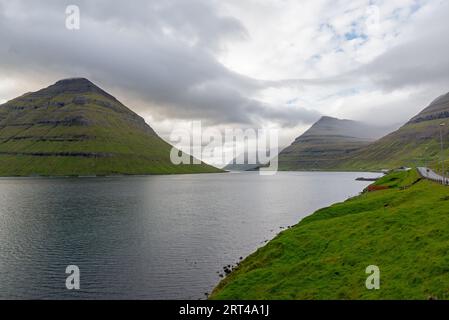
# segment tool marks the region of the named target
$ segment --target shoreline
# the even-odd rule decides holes
[[[337,204],[343,203],[348,200],[359,196],[368,189],[369,185],[361,190],[358,195],[350,196],[345,200],[333,203],[328,206],[320,208],[316,210],[312,213],[310,215],[306,216],[296,223],[295,224],[279,228],[282,230],[271,239],[263,241],[264,244],[246,257],[240,257],[238,262],[234,264],[226,265],[223,268],[224,275],[217,285],[213,288],[211,293],[208,295],[207,300],[209,300],[209,298],[215,292],[222,282],[226,281],[226,280],[240,265],[242,263],[254,254],[261,249],[265,247],[271,242],[285,232],[300,225],[303,220],[308,218],[312,216],[319,211],[330,207]],[[305,171],[290,171],[284,170],[286,171],[277,171],[283,173],[363,173],[385,173],[380,171],[327,171],[323,170]],[[354,179],[355,181],[366,182],[373,182],[372,185],[377,181],[383,177],[369,178],[358,178]],[[252,170],[250,171],[228,171],[232,173],[235,172],[241,173],[252,172],[256,172]]]
[[[105,178],[132,177],[138,177],[161,176],[169,176],[192,175],[214,174],[235,173],[256,173],[259,171],[238,171],[220,170],[222,171],[210,172],[197,172],[175,173],[134,174],[127,174],[105,175],[21,175],[1,176],[0,174],[0,179],[67,179],[73,179],[71,178],[80,179]],[[341,170],[334,170],[330,171],[322,170],[300,170],[294,171],[280,170],[275,173],[280,173],[382,173],[379,171],[371,171],[369,170],[361,171],[347,170],[349,171]]]
[[[427,299],[429,295],[438,298],[445,298],[445,289],[449,284],[449,280],[442,280],[441,284],[431,280],[438,276],[433,274],[435,263],[442,264],[445,257],[436,253],[440,246],[449,246],[449,239],[443,236],[427,238],[426,233],[444,235],[449,228],[449,220],[445,200],[449,198],[448,189],[435,183],[421,179],[415,169],[408,172],[396,172],[385,176],[370,186],[383,187],[380,191],[366,192],[342,202],[317,210],[290,228],[281,232],[266,244],[248,256],[225,278],[217,284],[208,299],[250,300],[281,299],[295,300],[300,299],[312,300],[319,299],[396,299],[403,297],[410,299]],[[365,286],[366,275],[365,268],[371,264],[379,265],[382,273],[382,282],[388,284],[389,290],[367,290]],[[424,280],[413,286],[402,276],[411,273],[420,277]],[[397,274],[395,270],[401,266],[405,268],[404,273]],[[422,257],[422,263],[414,264],[416,256]],[[426,210],[430,203],[433,207],[432,211]],[[419,246],[411,239],[418,239]],[[443,275],[448,279],[449,271]]]
[[[0,180],[5,179],[85,179],[108,178],[115,178],[136,177],[140,177],[163,176],[171,176],[192,175],[219,174],[230,173],[227,171],[219,171],[215,172],[201,172],[179,173],[166,173],[144,174],[128,174],[106,175],[59,175],[55,176],[51,175],[31,175],[25,176],[27,175],[21,176],[0,176]]]

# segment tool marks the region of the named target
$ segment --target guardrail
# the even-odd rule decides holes
[[[432,170],[428,168],[424,167],[419,167],[418,169],[417,167],[418,173],[419,173],[421,177],[434,182],[447,186],[449,185],[449,179],[448,177],[444,177],[436,173]]]

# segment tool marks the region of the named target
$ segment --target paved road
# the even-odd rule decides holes
[[[432,170],[426,167],[418,167],[417,169],[420,174],[422,177],[439,183],[448,185],[449,183],[449,178],[446,177],[446,178],[436,173]]]

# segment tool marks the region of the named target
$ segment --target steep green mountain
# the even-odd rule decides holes
[[[355,151],[369,144],[386,133],[388,129],[369,125],[364,123],[350,120],[343,120],[325,116],[318,121],[309,129],[295,140],[291,145],[283,150],[279,155],[279,170],[330,170],[337,166],[340,162],[346,159]]]
[[[102,175],[125,174],[154,174],[216,172],[221,171],[206,164],[194,165],[173,165],[170,160],[171,145],[162,140],[144,120],[125,106],[112,96],[83,77],[58,81],[53,85],[36,92],[26,94],[0,105],[0,176],[59,175]]]
[[[449,93],[439,97],[421,112],[396,131],[357,151],[351,155],[350,159],[343,161],[335,166],[338,168],[363,170],[366,169],[374,169],[391,168],[401,166],[420,166],[425,165],[438,167],[438,162],[441,157],[447,158],[449,154],[447,140],[449,136]],[[440,136],[440,132],[442,136],[444,152],[441,153]]]

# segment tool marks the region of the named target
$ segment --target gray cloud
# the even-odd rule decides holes
[[[306,109],[296,109],[291,112],[278,111],[251,97],[259,90],[265,87],[266,83],[233,72],[217,61],[214,54],[222,49],[223,42],[229,39],[245,39],[248,33],[238,20],[219,14],[219,1],[201,0],[184,1],[178,0],[151,2],[141,0],[130,3],[100,0],[94,1],[21,1],[11,2],[0,0],[0,66],[3,71],[19,77],[30,77],[39,74],[55,80],[62,77],[85,76],[105,87],[119,90],[127,96],[144,102],[155,118],[202,119],[212,124],[223,123],[253,123],[266,119],[278,121],[286,126],[309,122],[317,117],[317,113]],[[71,32],[65,28],[65,9],[67,4],[77,4],[81,11],[81,30]]]
[[[440,2],[437,13],[426,19],[413,21],[413,36],[406,41],[401,40],[399,45],[393,46],[371,62],[353,71],[331,77],[315,79],[290,79],[275,81],[254,79],[234,72],[219,62],[216,57],[224,49],[226,41],[247,40],[249,36],[248,32],[240,21],[222,13],[220,0],[176,0],[154,1],[135,0],[131,3],[104,0],[36,1],[19,0],[15,1],[0,0],[0,77],[39,79],[39,85],[45,85],[64,77],[85,76],[115,94],[136,111],[150,114],[155,119],[201,119],[208,124],[233,124],[256,125],[266,120],[278,122],[282,126],[292,127],[313,122],[320,116],[317,111],[288,105],[274,106],[255,99],[260,91],[269,87],[278,88],[290,87],[303,88],[311,86],[336,92],[360,86],[374,90],[380,88],[386,91],[416,87],[449,88],[449,31],[446,20],[449,13],[449,4]],[[81,10],[81,31],[70,31],[65,28],[65,9],[68,4],[78,4]]]
[[[430,35],[418,41],[410,42],[400,46],[384,54],[368,65],[360,70],[378,85],[387,90],[392,90],[412,86],[426,85],[440,83],[449,84],[449,59],[449,43],[442,39],[449,39],[449,31],[444,34],[438,34]]]
[[[413,37],[399,45],[395,46],[378,57],[372,62],[352,73],[352,76],[363,76],[367,77],[380,87],[388,91],[407,87],[426,86],[434,86],[441,85],[449,91],[449,40],[449,29],[447,23],[447,18],[449,15],[449,3],[445,2],[439,5],[438,10],[432,15],[430,19],[417,20],[414,24],[414,29]]]

